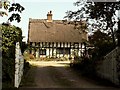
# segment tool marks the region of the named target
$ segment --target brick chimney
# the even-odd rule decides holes
[[[47,22],[52,22],[52,11],[50,11],[49,13],[48,11],[47,18]]]

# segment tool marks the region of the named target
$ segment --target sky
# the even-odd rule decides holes
[[[78,9],[78,7],[73,5],[73,3],[77,1],[78,0],[11,0],[11,2],[20,3],[25,9],[22,13],[21,15],[22,19],[21,17],[21,21],[22,22],[18,23],[15,21],[14,20],[11,24],[19,27],[22,28],[23,33],[23,37],[24,36],[26,37],[22,40],[25,41],[27,41],[28,35],[28,28],[29,18],[38,19],[45,19],[47,18],[47,14],[51,9],[53,16],[53,20],[63,20],[65,15],[66,15],[65,11],[66,12],[69,10],[73,10],[73,11]],[[6,22],[9,16],[8,17],[6,16],[2,17],[0,17],[0,23],[5,22]]]

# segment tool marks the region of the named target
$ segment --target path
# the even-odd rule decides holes
[[[30,65],[31,64],[35,66],[37,66],[37,68],[35,68],[35,82],[33,82],[37,85],[30,87],[33,88],[111,88],[110,86],[106,86],[100,85],[96,83],[89,79],[85,79],[87,78],[81,76],[77,76],[74,71],[70,69],[68,63],[69,65],[69,61],[56,61],[58,62],[52,61],[30,61]]]

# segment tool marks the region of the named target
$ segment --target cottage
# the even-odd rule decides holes
[[[52,57],[57,58],[64,57],[68,57],[68,58],[75,55],[81,56],[84,50],[83,41],[88,40],[88,38],[86,30],[82,29],[77,29],[75,26],[74,22],[69,22],[65,20],[52,20],[52,15],[53,17],[51,10],[47,15],[47,19],[31,19],[30,17],[29,22],[28,39],[28,43],[29,43],[31,48],[30,53],[34,54],[37,57],[46,57],[50,58]]]

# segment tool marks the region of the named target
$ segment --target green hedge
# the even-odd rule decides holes
[[[13,87],[14,83],[14,79],[15,67],[15,46],[16,42],[20,42],[20,46],[22,43],[22,30],[18,27],[6,24],[2,24],[0,27],[0,32],[2,32],[2,75],[3,89],[5,86],[5,88],[9,87]]]

